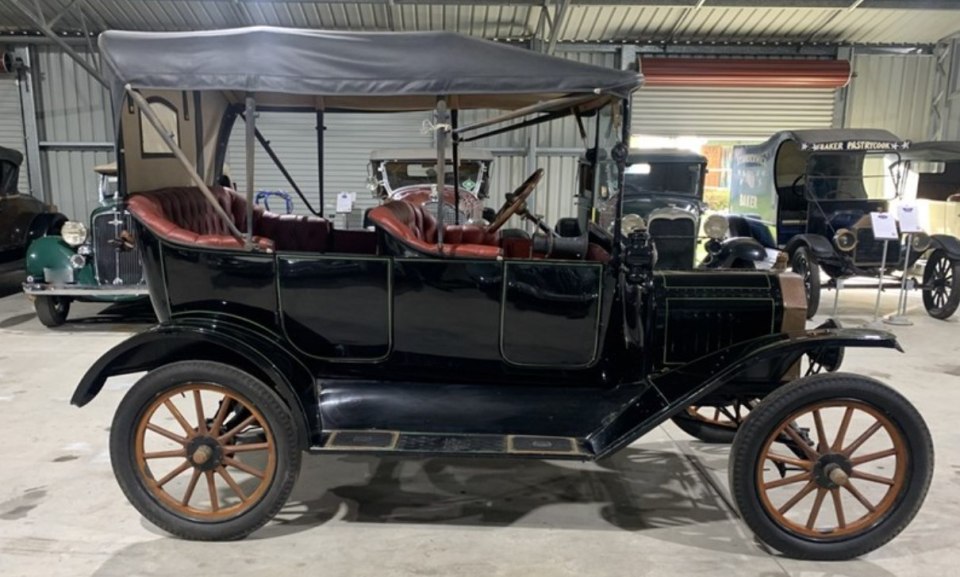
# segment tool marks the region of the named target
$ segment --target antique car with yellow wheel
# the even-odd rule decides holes
[[[731,490],[743,517],[759,538],[792,558],[845,559],[868,553],[896,536],[918,512],[930,482],[933,460],[930,435],[918,411],[895,389],[862,375],[834,373],[799,378],[799,359],[823,347],[899,349],[895,336],[882,331],[835,328],[804,330],[805,302],[799,277],[768,272],[660,271],[645,228],[619,223],[608,232],[590,222],[602,172],[613,170],[622,186],[628,148],[631,95],[643,77],[450,33],[362,33],[254,28],[196,33],[106,32],[98,38],[117,113],[120,189],[135,220],[136,240],[159,324],[108,350],[82,377],[71,401],[81,407],[92,401],[110,376],[146,372],[120,402],[111,429],[111,460],[117,481],[131,504],[151,523],[178,537],[201,540],[241,539],[268,523],[284,505],[298,476],[302,452],[420,458],[431,456],[594,461],[615,454],[690,405],[705,405],[730,393],[750,390],[762,398],[738,433],[731,451]],[[431,111],[441,190],[445,149],[500,131],[572,117],[583,129],[587,152],[569,192],[577,196],[576,212],[528,238],[501,237],[499,228],[533,196],[545,173],[538,169],[521,182],[489,225],[447,223],[444,212],[397,200],[371,210],[367,243],[357,241],[318,216],[278,216],[253,206],[254,181],[242,193],[217,185],[230,125],[240,113],[251,135],[260,109],[325,112]],[[489,110],[482,120],[458,123],[450,110]]]

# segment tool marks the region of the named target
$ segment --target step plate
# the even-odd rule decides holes
[[[323,452],[341,452],[368,451],[391,453],[454,455],[526,456],[548,458],[589,458],[589,453],[583,450],[581,442],[574,438],[566,437],[515,435],[471,435],[455,433],[424,433],[371,430],[337,430],[325,432],[323,446],[314,449]]]

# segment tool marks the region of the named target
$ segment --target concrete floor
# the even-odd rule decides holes
[[[834,564],[791,561],[764,550],[732,511],[725,487],[728,447],[698,444],[669,423],[604,463],[510,462],[437,459],[410,461],[364,457],[308,456],[291,500],[277,520],[243,542],[204,544],[172,539],[150,525],[126,502],[113,477],[108,456],[108,433],[114,409],[135,378],[112,379],[94,403],[80,411],[67,403],[80,376],[106,349],[147,325],[100,315],[101,305],[76,306],[67,325],[58,331],[41,328],[24,296],[15,294],[0,301],[0,576],[84,576],[193,575],[286,575],[315,573],[332,576],[511,576],[692,575],[833,576],[952,575],[960,562],[960,433],[955,423],[960,397],[960,323],[928,319],[916,299],[911,300],[913,326],[895,329],[907,352],[849,350],[844,368],[878,378],[899,388],[922,410],[934,436],[938,461],[931,491],[919,516],[897,540],[861,560]],[[839,317],[846,325],[861,324],[871,316],[873,292],[844,291]],[[885,295],[883,311],[894,309],[896,295]],[[833,293],[826,292],[824,309],[829,310]]]

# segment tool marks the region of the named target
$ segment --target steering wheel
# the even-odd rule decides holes
[[[544,169],[537,169],[534,173],[529,176],[514,192],[508,195],[506,200],[494,218],[493,222],[487,226],[486,231],[489,234],[495,233],[508,221],[510,217],[522,210],[525,210],[525,202],[532,194],[534,190],[542,178],[544,173]]]

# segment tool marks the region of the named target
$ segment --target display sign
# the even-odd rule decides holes
[[[871,212],[870,215],[874,238],[880,240],[897,240],[899,237],[896,220],[889,213],[875,212]]]
[[[906,233],[914,233],[923,232],[919,222],[919,216],[917,207],[907,204],[903,204],[898,207],[898,218],[901,232]]]
[[[910,141],[895,142],[885,141],[853,140],[851,141],[845,141],[814,143],[801,143],[801,150],[806,151],[885,151],[904,150],[910,148]]]
[[[347,192],[341,192],[337,195],[336,208],[336,213],[348,213],[352,212],[354,199],[355,199],[355,193]]]

